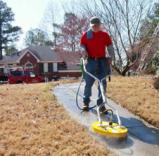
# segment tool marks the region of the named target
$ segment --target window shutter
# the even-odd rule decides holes
[[[43,63],[41,63],[40,62],[39,67],[40,74],[44,73],[44,69],[43,71],[44,67]]]

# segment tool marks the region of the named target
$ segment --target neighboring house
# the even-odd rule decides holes
[[[3,56],[3,58],[4,59],[0,60],[0,66],[11,67],[15,67],[20,66],[24,68],[25,69],[29,69],[34,70],[35,73],[39,75],[42,75],[51,79],[55,76],[65,76],[63,77],[70,76],[80,76],[80,72],[76,66],[77,65],[72,64],[72,68],[70,65],[67,65],[68,62],[65,62],[65,58],[66,58],[70,57],[69,53],[67,57],[67,53],[63,54],[63,56],[57,52],[54,52],[51,48],[47,47],[39,46],[31,46],[29,47],[24,49],[20,51],[9,56]],[[79,58],[76,59],[79,61]]]

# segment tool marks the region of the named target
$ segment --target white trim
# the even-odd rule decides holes
[[[67,72],[65,73],[70,72],[82,72],[79,70],[58,70],[59,73],[64,73]]]
[[[58,71],[58,65],[55,61],[55,63],[53,63],[53,71],[56,72]]]
[[[29,50],[25,50],[23,54],[20,56],[16,62],[19,63],[20,63],[20,61],[25,55],[25,54],[29,52],[32,56],[33,54],[33,58],[34,56],[38,63],[40,62],[39,58],[35,55]]]
[[[47,73],[48,71],[48,63],[44,63],[43,66],[44,73]]]
[[[39,61],[39,63],[62,63],[64,61]]]

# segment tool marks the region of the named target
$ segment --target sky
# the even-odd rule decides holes
[[[19,49],[24,48],[25,45],[24,42],[25,35],[28,30],[32,28],[35,28],[40,27],[41,24],[44,18],[44,16],[48,9],[50,4],[52,3],[56,6],[55,7],[59,9],[58,20],[57,22],[61,22],[63,18],[63,8],[61,7],[60,6],[68,1],[69,0],[4,0],[7,4],[12,10],[15,15],[15,20],[14,24],[20,26],[22,29],[23,34],[20,36],[20,40],[17,43],[18,50]]]
[[[21,27],[22,29],[23,34],[21,36],[20,34],[20,39],[17,43],[17,48],[20,49],[25,48],[24,39],[27,31],[31,29],[32,28],[41,28],[45,29],[45,26],[41,23],[44,23],[45,18],[47,18],[47,14],[49,7],[53,7],[55,11],[56,17],[56,21],[57,23],[61,23],[63,21],[63,17],[64,13],[63,7],[67,7],[67,4],[75,2],[79,2],[79,0],[2,0],[6,2],[9,7],[11,7],[12,10],[15,15],[15,22],[14,24]],[[159,1],[157,0],[153,0],[153,3],[155,1]]]

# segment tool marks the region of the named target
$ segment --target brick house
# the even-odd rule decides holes
[[[24,49],[20,51],[9,56],[3,56],[3,58],[4,59],[0,60],[0,66],[2,66],[6,68],[9,67],[15,67],[20,66],[24,68],[25,69],[30,69],[34,70],[35,73],[39,75],[42,75],[51,79],[55,76],[66,77],[70,76],[77,77],[81,75],[79,69],[79,55],[73,53],[67,52],[69,53],[63,52],[62,54],[57,52],[54,52],[51,48],[42,46],[31,46],[29,47]],[[70,56],[76,60],[70,67],[69,61],[70,62],[68,59],[65,58],[70,58]]]

